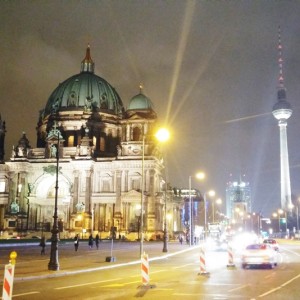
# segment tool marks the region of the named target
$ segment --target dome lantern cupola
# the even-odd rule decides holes
[[[81,63],[81,72],[89,72],[94,73],[94,63],[91,57],[90,52],[90,46],[89,44],[86,50],[86,55],[82,62]]]

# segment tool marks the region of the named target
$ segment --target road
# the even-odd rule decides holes
[[[227,268],[228,256],[227,251],[205,251],[205,267],[209,275],[201,275],[200,270],[200,252],[199,247],[191,247],[177,243],[170,243],[168,255],[164,256],[161,243],[146,243],[144,249],[149,255],[149,271],[150,279],[149,284],[145,286],[141,284],[142,277],[139,256],[139,243],[115,243],[113,254],[117,258],[117,262],[105,262],[105,256],[110,255],[110,243],[102,243],[99,250],[94,249],[90,250],[86,245],[81,245],[78,253],[74,253],[73,244],[60,245],[60,271],[47,271],[49,257],[40,255],[38,247],[22,247],[16,250],[19,254],[17,260],[13,295],[14,299],[114,299],[132,299],[139,298],[160,300],[161,299],[229,299],[263,299],[267,300],[286,299],[300,299],[300,242],[288,243],[281,244],[280,263],[275,269],[251,269],[243,270],[240,266],[238,254],[234,256],[235,268]],[[2,257],[12,249],[0,249]]]

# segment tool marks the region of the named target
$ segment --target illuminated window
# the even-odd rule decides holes
[[[105,137],[101,136],[100,139],[100,151],[104,152],[106,147],[106,144]]]
[[[3,181],[1,182],[0,183],[0,192],[3,193],[5,192],[5,182]]]
[[[68,137],[68,147],[70,147],[74,146],[74,136],[72,135]]]

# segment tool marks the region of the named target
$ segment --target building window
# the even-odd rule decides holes
[[[74,146],[74,135],[72,135],[68,137],[68,147],[70,147]]]
[[[141,183],[140,179],[132,179],[132,189],[135,190],[141,190]]]
[[[5,182],[3,181],[1,182],[0,183],[0,193],[4,193],[5,191]]]
[[[110,181],[108,180],[103,180],[102,187],[102,191],[105,192],[110,192]]]
[[[100,139],[100,145],[99,145],[100,147],[100,151],[103,152],[105,151],[106,145],[105,137],[101,136]]]
[[[133,129],[133,141],[140,141],[141,139],[141,132],[140,128],[136,127],[134,128]]]

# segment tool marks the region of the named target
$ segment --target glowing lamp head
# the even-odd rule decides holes
[[[170,135],[169,131],[165,128],[160,128],[162,129],[159,129],[155,135],[155,137],[159,140],[157,141],[163,142],[167,141],[170,137]]]

